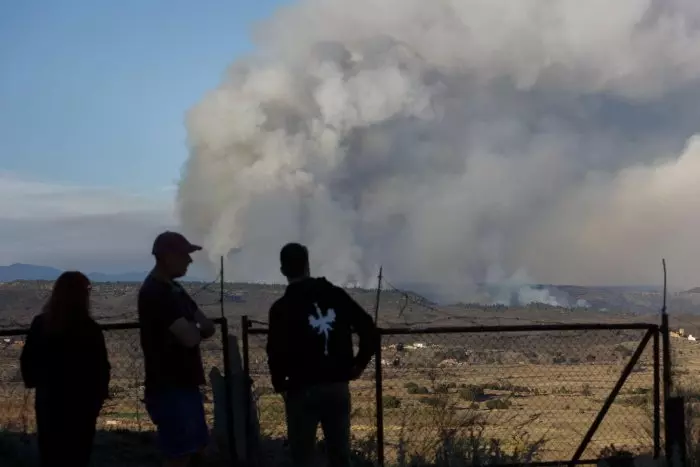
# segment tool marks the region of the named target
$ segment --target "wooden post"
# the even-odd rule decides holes
[[[248,393],[248,387],[236,336],[228,335],[229,362],[232,379],[232,390],[234,437],[238,459],[234,459],[234,465],[254,465],[254,454],[249,448],[258,446],[260,437],[259,423],[255,405]],[[228,438],[226,426],[226,386],[224,377],[218,367],[214,367],[209,374],[214,398],[214,434],[221,451],[228,452]],[[251,412],[249,417],[245,417],[246,407]],[[246,430],[246,421],[250,421],[250,427]]]

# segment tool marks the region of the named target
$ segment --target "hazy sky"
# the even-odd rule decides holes
[[[5,2],[0,17],[0,265],[18,261],[94,271],[139,270],[150,264],[150,241],[159,230],[178,224],[205,247],[214,264],[222,254],[232,263],[227,277],[239,280],[280,280],[275,251],[286,241],[299,240],[309,244],[314,272],[336,281],[352,280],[370,285],[380,264],[394,282],[452,281],[445,293],[466,300],[465,285],[486,282],[606,284],[658,284],[660,258],[667,258],[674,286],[695,287],[700,276],[700,184],[700,3],[696,0],[517,0],[296,0],[284,9],[278,0],[249,1],[64,0],[37,2]]]
[[[192,149],[178,194],[180,218],[185,228],[203,240],[211,257],[228,254],[237,280],[275,280],[280,274],[274,252],[283,242],[295,239],[309,245],[313,271],[337,282],[350,281],[372,285],[380,264],[391,283],[439,282],[444,297],[465,301],[473,300],[469,285],[481,283],[659,284],[661,258],[667,258],[671,283],[678,287],[697,287],[700,274],[700,106],[700,2],[692,0],[300,0],[256,29],[256,58],[239,60],[225,79],[197,103],[186,122]]]
[[[250,48],[249,29],[259,19],[267,17],[283,0],[230,1],[139,0],[111,1],[99,0],[34,1],[30,2],[4,2],[0,8],[0,261],[0,265],[15,262],[32,262],[67,268],[129,269],[149,263],[148,244],[154,232],[174,222],[172,214],[173,190],[186,156],[184,119],[186,111],[219,82],[228,65]]]

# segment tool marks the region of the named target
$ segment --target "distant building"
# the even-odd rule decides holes
[[[24,341],[22,337],[6,337],[1,339],[0,341],[0,345],[5,348],[12,346],[15,347],[23,347],[24,343]]]
[[[411,345],[406,346],[405,348],[413,350],[418,349],[426,348],[426,344],[421,342],[416,342]]]

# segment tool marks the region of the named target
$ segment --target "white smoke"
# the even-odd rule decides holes
[[[190,154],[179,190],[179,210],[185,230],[203,241],[212,259],[227,255],[228,279],[280,282],[277,250],[289,240],[309,245],[314,273],[338,282],[373,283],[379,264],[395,282],[438,283],[447,295],[468,297],[476,283],[507,281],[522,269],[534,282],[590,285],[659,283],[660,257],[667,257],[674,285],[698,285],[700,242],[700,2],[689,0],[518,0],[307,0],[280,11],[257,30],[257,53],[237,61],[219,87],[207,95],[188,115]]]

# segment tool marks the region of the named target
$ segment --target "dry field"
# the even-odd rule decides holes
[[[448,435],[489,445],[496,440],[503,455],[529,449],[536,450],[538,460],[559,460],[571,457],[619,378],[632,353],[642,338],[644,331],[578,331],[574,332],[544,332],[524,334],[429,334],[421,336],[385,336],[382,357],[385,451],[388,460],[413,454],[430,458]],[[650,451],[652,447],[652,401],[653,373],[651,341],[592,440],[583,458],[596,458],[605,447],[612,445],[634,451]],[[251,372],[254,378],[262,431],[265,436],[284,436],[283,410],[280,396],[272,394],[264,361],[263,336],[251,336]],[[352,383],[353,401],[353,432],[358,446],[368,447],[374,438],[375,420],[374,368],[369,368],[361,380]]]
[[[431,334],[411,336],[384,336],[382,358],[385,452],[389,463],[400,457],[420,456],[430,459],[447,438],[453,441],[477,440],[480,446],[500,452],[506,460],[514,451],[533,450],[538,460],[557,460],[570,458],[593,421],[645,331],[569,331],[561,332],[466,334]],[[156,455],[152,446],[152,426],[141,402],[143,370],[137,330],[107,331],[106,336],[112,367],[111,397],[102,412],[96,458],[115,457],[123,465],[155,465]],[[635,451],[651,450],[653,365],[651,341],[582,458],[597,458],[602,449],[612,444]],[[18,371],[19,344],[0,344],[0,428],[21,434],[33,432],[33,395],[23,388]],[[250,362],[262,436],[269,438],[283,438],[285,433],[282,399],[271,391],[264,352],[265,336],[250,336]],[[376,437],[375,371],[373,362],[361,379],[352,383],[353,403],[353,435],[356,450],[369,458],[376,455],[375,441]],[[689,374],[700,366],[700,347],[683,342],[676,363]],[[222,368],[221,337],[216,336],[202,348],[207,370],[215,366]],[[206,387],[207,413],[213,424],[212,388]]]

